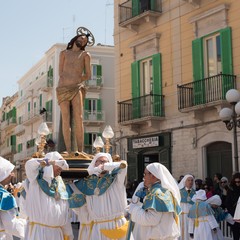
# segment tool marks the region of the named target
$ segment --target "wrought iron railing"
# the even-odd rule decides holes
[[[151,95],[147,95],[136,98],[130,99],[122,102],[118,102],[118,121],[119,123],[128,121],[136,119],[140,119],[146,117],[162,117],[164,116],[164,112],[163,95],[149,94]]]
[[[206,104],[214,102],[225,99],[226,92],[230,89],[235,88],[236,86],[236,76],[234,75],[224,74],[220,73],[220,74],[200,80],[195,81],[187,84],[177,86],[178,92],[178,109],[180,110],[193,107],[199,105]]]
[[[162,11],[162,0],[139,0],[137,5],[135,6],[133,6],[133,4],[132,0],[129,0],[119,5],[119,24],[120,24],[130,19],[143,13],[144,12],[149,11],[161,13]]]
[[[85,110],[84,113],[84,121],[91,121],[96,122],[101,121],[105,121],[105,113],[102,111],[93,111]]]
[[[52,122],[52,111],[46,111],[44,115],[43,116],[43,120],[46,122]]]
[[[87,80],[84,82],[86,86],[91,87],[98,87],[102,86],[102,76],[95,76],[94,78],[94,76],[89,80]]]
[[[47,87],[53,87],[53,76],[48,76],[47,79]]]

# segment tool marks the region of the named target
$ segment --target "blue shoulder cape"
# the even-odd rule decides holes
[[[66,188],[69,195],[68,204],[69,202],[69,207],[72,208],[78,208],[83,206],[86,202],[86,200],[85,195],[84,195],[80,193],[74,193],[74,192],[69,184],[66,184]]]
[[[144,198],[147,194],[147,188],[143,187],[139,189],[135,194],[138,198],[139,197],[141,203],[143,203],[143,200]]]
[[[142,208],[145,210],[150,209],[154,209],[158,212],[172,212],[176,214],[174,215],[179,215],[181,212],[181,207],[180,207],[170,191],[162,187],[160,183],[155,183],[151,188],[149,192],[146,196]]]
[[[227,217],[229,213],[224,211],[221,207],[216,207],[218,208],[212,208],[214,212],[214,216],[217,222],[220,223],[220,222],[225,220]]]
[[[195,219],[199,217],[202,217],[210,215],[214,215],[214,213],[211,207],[207,202],[201,201],[202,202],[198,202],[194,203],[194,204],[190,209],[188,215],[189,218],[191,218]]]
[[[0,186],[0,211],[7,211],[17,207],[17,205],[15,199],[12,194],[7,191],[7,190],[2,187],[4,186]]]
[[[195,190],[193,189],[191,189],[190,195],[185,188],[186,187],[182,188],[180,191],[181,197],[181,203],[188,203],[192,205],[195,203],[191,200],[194,194],[195,194]]]
[[[47,181],[43,179],[44,168],[40,167],[39,169],[39,173],[37,177],[37,181],[39,185],[43,192],[49,196],[54,198],[57,199],[67,200],[69,197],[69,195],[66,189],[66,187],[61,177],[59,175],[57,179],[55,177],[52,181],[50,187]]]
[[[111,185],[117,176],[117,175],[121,169],[119,168],[115,168],[112,172],[104,175],[103,177],[99,178],[98,176],[94,175],[89,176],[83,179],[81,179],[76,182],[75,181],[75,185],[79,190],[81,192],[85,195],[89,196],[96,195],[100,196],[100,195],[104,194]]]

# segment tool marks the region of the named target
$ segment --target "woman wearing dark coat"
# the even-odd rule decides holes
[[[238,199],[240,196],[240,173],[238,172],[234,174],[233,177],[231,185],[231,189],[228,190],[228,192],[226,200],[226,204],[228,212],[233,216],[234,216],[235,211]],[[235,222],[235,224],[230,228],[232,228],[233,236],[233,240],[239,240],[240,238],[240,223]]]

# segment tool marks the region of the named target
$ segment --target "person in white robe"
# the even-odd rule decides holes
[[[180,192],[177,183],[168,170],[165,166],[159,163],[151,163],[145,168],[144,173],[144,185],[148,188],[148,192],[143,201],[143,205],[142,206],[137,203],[133,201],[132,202],[129,207],[129,212],[131,216],[131,220],[137,224],[138,228],[133,239],[138,240],[152,240],[150,239],[159,240],[173,240],[177,239],[180,235],[180,231],[179,216],[181,212],[180,203]]]
[[[62,170],[68,170],[68,165],[67,163],[58,152],[51,152],[46,154],[45,159],[38,159],[34,158],[27,161],[25,166],[28,184],[25,188],[26,194],[25,205],[26,203],[26,213],[29,219],[26,240],[48,240],[52,239],[57,240],[69,240],[73,239],[73,235],[69,213],[68,194],[64,183],[60,175]]]
[[[191,237],[195,240],[202,240],[204,239],[209,240],[213,240],[213,234],[217,234],[217,230],[218,224],[214,216],[214,213],[210,206],[205,200],[207,199],[205,190],[200,190],[196,191],[196,194],[194,195],[192,199],[194,203],[192,207],[190,208],[188,216],[190,218],[189,223],[189,233]]]
[[[68,201],[69,201],[70,209],[76,215],[79,222],[80,229],[79,230],[78,236],[78,240],[88,240],[90,237],[91,232],[90,231],[91,227],[91,223],[92,221],[89,215],[87,208],[86,200],[86,196],[81,192],[75,184],[76,183],[78,183],[78,181],[74,181],[73,183],[66,184],[67,190],[70,194],[70,197]]]
[[[181,197],[181,201],[180,205],[182,210],[180,217],[181,237],[180,235],[179,240],[189,240],[190,238],[190,236],[188,232],[188,224],[189,220],[188,215],[189,210],[192,206],[194,203],[192,200],[192,198],[195,193],[195,181],[193,176],[189,174],[186,174],[181,181],[178,185],[178,186],[180,190]]]
[[[13,235],[20,238],[24,238],[25,236],[26,221],[25,219],[17,218],[17,205],[15,199],[12,194],[7,191],[4,187],[4,186],[9,184],[10,183],[13,176],[14,176],[13,171],[15,166],[7,160],[1,157],[0,158],[0,240],[11,240],[13,239],[12,235]]]
[[[239,223],[240,223],[240,198],[239,196],[238,200],[234,215],[234,221],[235,221]]]
[[[78,213],[78,217],[80,221],[80,227],[79,240],[99,240],[118,239],[125,240],[127,229],[127,221],[125,217],[125,209],[127,205],[126,189],[124,183],[127,171],[127,165],[126,161],[113,162],[110,154],[101,152],[96,154],[89,166],[88,169],[89,176],[87,178],[74,182],[75,187],[77,188],[79,192],[72,188],[75,194],[80,194],[81,198],[84,196],[86,200],[86,203],[82,203],[81,209],[77,212],[75,208],[72,208]],[[73,194],[72,198],[77,197]]]
[[[206,200],[206,201],[212,208],[214,212],[214,216],[218,224],[222,221],[226,221],[230,224],[233,225],[234,223],[232,216],[226,211],[225,212],[222,208],[221,209],[222,201],[219,195],[215,195]],[[212,233],[213,237],[214,240],[223,240],[225,239],[221,230],[220,227],[216,227],[217,231],[216,233]]]
[[[140,206],[142,206],[144,199],[147,194],[148,189],[145,185],[144,187],[144,182],[140,182],[135,191],[132,197],[131,202],[136,203]],[[138,231],[139,233],[139,228],[141,228],[141,225],[140,225],[136,223],[134,223],[134,226],[132,232],[133,232],[132,234],[134,239],[137,239]]]
[[[16,199],[18,199],[18,201],[17,201],[19,213],[18,216],[25,219],[28,219],[28,216],[26,214],[26,206],[25,202],[26,194],[25,188],[27,188],[24,186],[30,182],[23,180],[25,181],[21,181],[23,182],[17,184],[18,188],[19,186],[19,191],[17,193]]]

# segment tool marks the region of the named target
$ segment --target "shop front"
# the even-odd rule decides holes
[[[167,167],[171,172],[171,133],[167,132],[169,133],[165,133],[150,135],[146,136],[146,135],[128,139],[128,151],[127,155],[128,167],[128,181],[132,181],[136,180],[140,182],[142,181],[144,168],[149,164],[155,162],[159,162]]]

